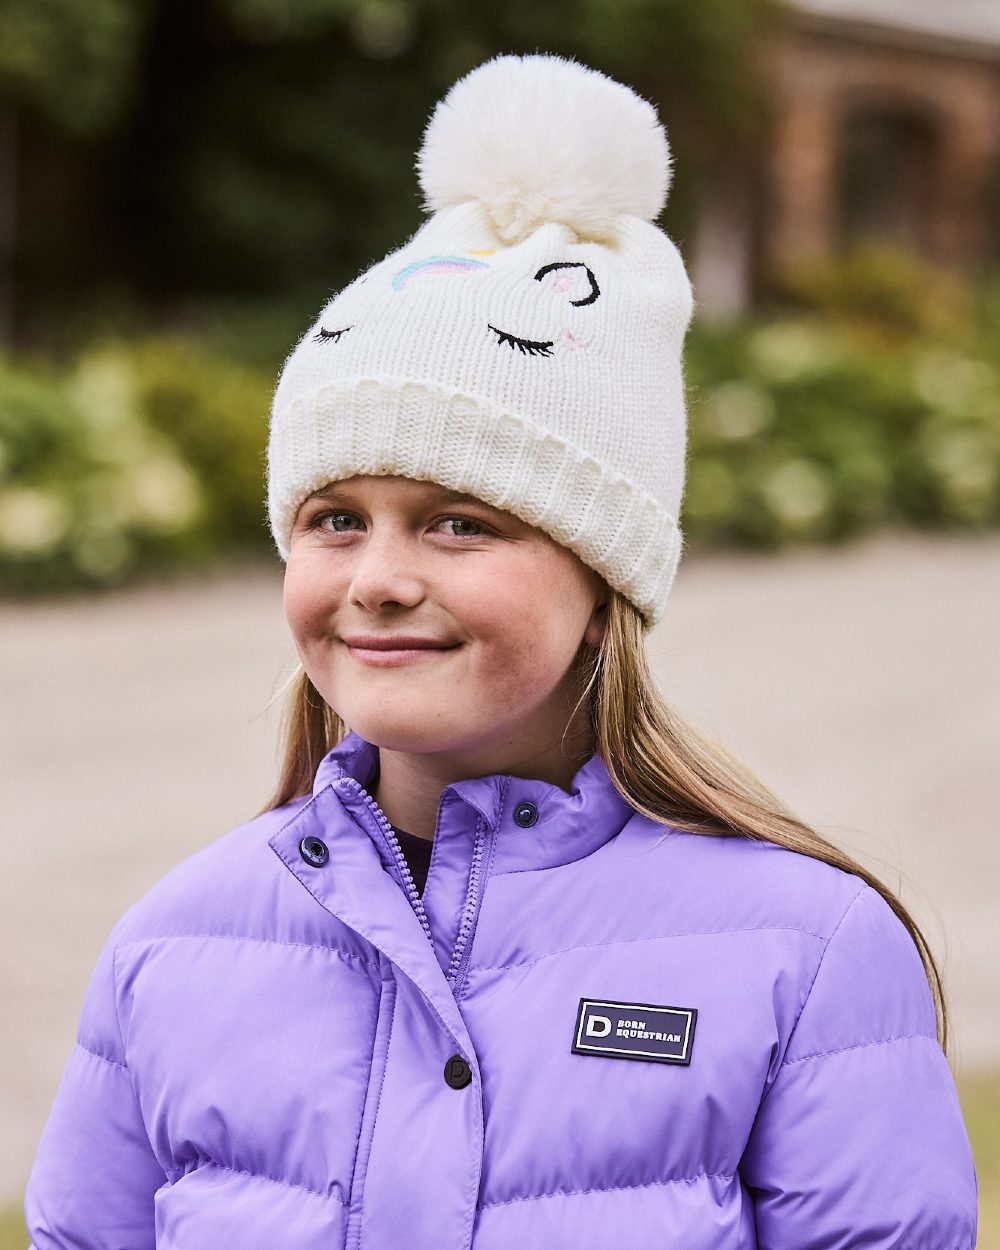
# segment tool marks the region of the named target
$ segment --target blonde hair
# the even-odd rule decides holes
[[[649,669],[645,646],[645,625],[639,612],[625,596],[609,588],[607,620],[600,645],[581,644],[578,662],[583,691],[573,713],[587,699],[591,734],[616,789],[634,808],[656,822],[703,835],[734,834],[768,842],[817,859],[859,877],[880,894],[907,929],[921,958],[934,1000],[939,1042],[947,1054],[949,1022],[942,978],[927,940],[897,895],[843,851],[796,817],[743,761],[665,702]],[[277,788],[262,812],[269,811],[310,792],[319,762],[349,729],[318,693],[300,664],[284,688],[287,693],[281,728],[283,759]]]

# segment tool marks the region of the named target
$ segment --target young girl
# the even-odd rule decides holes
[[[413,237],[334,297],[286,361],[274,398],[269,447],[269,516],[286,569],[284,607],[299,655],[280,785],[267,810],[180,864],[120,918],[94,970],[74,1046],[31,1172],[25,1208],[35,1250],[277,1250],[600,1250],[617,1245],[705,1250],[973,1250],[977,1183],[950,1068],[940,977],[924,939],[891,891],[801,822],[737,760],[666,707],[646,667],[644,633],[661,618],[678,563],[685,445],[682,345],[694,305],[679,252],[655,225],[671,176],[666,137],[651,106],[626,87],[568,59],[496,57],[457,83],[431,118],[419,159],[429,218]]]

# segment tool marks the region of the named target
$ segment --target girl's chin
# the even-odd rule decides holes
[[[454,704],[437,709],[424,703],[410,718],[402,714],[398,708],[383,716],[373,711],[358,710],[353,717],[339,713],[348,725],[364,739],[387,751],[408,755],[463,755],[481,746],[498,719],[484,723],[478,710],[470,710],[469,723],[464,723],[455,716]]]

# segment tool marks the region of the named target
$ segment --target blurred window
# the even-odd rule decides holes
[[[873,240],[898,242],[920,251],[927,247],[934,182],[933,172],[938,141],[937,129],[930,117],[913,109],[866,105],[848,111],[841,126],[839,160],[839,231],[841,244]]]

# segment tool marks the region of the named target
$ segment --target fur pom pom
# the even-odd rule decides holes
[[[437,106],[427,126],[417,163],[427,213],[474,199],[484,203],[501,238],[510,245],[519,242],[545,222],[559,221],[570,227],[580,239],[607,242],[614,237],[614,219],[625,212],[653,222],[665,204],[671,178],[671,155],[666,135],[653,106],[628,87],[594,69],[553,53],[522,56],[500,55],[484,63],[456,82]]]

